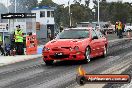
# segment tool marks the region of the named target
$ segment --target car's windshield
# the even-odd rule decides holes
[[[89,34],[89,31],[88,30],[78,29],[72,29],[70,30],[65,30],[59,34],[57,35],[56,39],[79,39],[88,38]]]

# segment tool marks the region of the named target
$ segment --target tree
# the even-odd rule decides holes
[[[92,19],[92,10],[88,7],[82,4],[80,6],[80,3],[74,3],[76,4],[72,4],[71,6],[72,20],[73,27],[74,25],[75,27],[76,23],[84,21],[86,22],[87,21],[91,21]]]
[[[57,5],[56,3],[55,3],[51,0],[42,0],[40,4],[39,2],[39,6],[52,6],[53,7]]]
[[[65,19],[66,17],[67,19],[67,15],[64,13],[66,12],[64,6],[65,5],[58,5],[56,10],[55,11],[55,23],[58,25],[64,25],[66,23],[63,23]],[[65,16],[65,17],[64,18],[64,16]]]
[[[100,21],[112,21],[114,23],[118,20],[120,20],[125,23],[128,22],[130,22],[132,8],[130,3],[115,2],[107,2],[106,0],[102,0],[100,3],[100,15],[99,13],[100,17]],[[94,2],[94,8],[92,9],[95,9],[95,17],[97,18],[95,18],[97,22],[98,9],[97,0],[92,1]]]
[[[88,21],[92,20],[92,11],[89,7],[79,3],[80,2],[75,2],[77,3],[71,4],[70,8],[71,6],[71,13],[72,25],[75,26],[76,26],[76,23],[83,21]],[[70,20],[69,13],[69,6],[64,7],[64,5],[59,5],[56,7],[55,14],[55,22],[59,25],[63,24],[61,25],[65,26],[69,26],[69,18]]]
[[[22,12],[30,12],[32,8],[37,6],[38,2],[37,0],[16,0],[16,9],[17,7],[16,12],[20,13],[19,12],[21,13]],[[9,11],[11,12],[15,12],[15,0],[10,0],[11,5],[9,7]]]
[[[85,0],[85,5],[88,6],[89,6],[90,0]]]
[[[72,2],[77,3],[81,3],[82,0],[75,0]]]
[[[102,2],[106,2],[108,0],[102,0]]]

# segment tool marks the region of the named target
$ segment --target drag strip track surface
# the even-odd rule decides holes
[[[65,88],[67,87],[72,88],[77,86],[77,84],[75,80],[77,71],[77,68],[81,65],[85,68],[88,73],[90,73],[97,74],[102,72],[115,65],[119,64],[124,61],[129,60],[131,61],[131,56],[132,56],[131,52],[132,48],[132,42],[130,41],[125,40],[125,41],[118,43],[115,42],[111,43],[110,44],[108,50],[109,50],[108,55],[105,59],[101,57],[93,59],[90,63],[85,64],[81,62],[69,61],[65,61],[57,62],[52,66],[45,66],[45,63],[43,63],[42,58],[38,58],[36,59],[18,63],[11,65],[0,67],[0,88]]]

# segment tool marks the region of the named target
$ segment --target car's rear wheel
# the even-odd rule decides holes
[[[90,62],[90,52],[91,52],[89,47],[88,46],[85,50],[85,62]]]
[[[47,63],[45,64],[48,65],[52,65],[53,64],[53,60],[48,60],[43,62]]]

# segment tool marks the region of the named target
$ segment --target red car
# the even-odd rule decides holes
[[[70,29],[66,29],[60,33],[59,33],[55,39],[51,41],[46,44],[45,45],[43,49],[43,59],[47,66],[53,64],[53,61],[56,60],[83,60],[87,62],[89,62],[91,58],[99,56],[106,56],[107,54],[107,49],[108,43],[107,39],[103,36],[101,32],[95,29],[89,28],[68,28]]]

